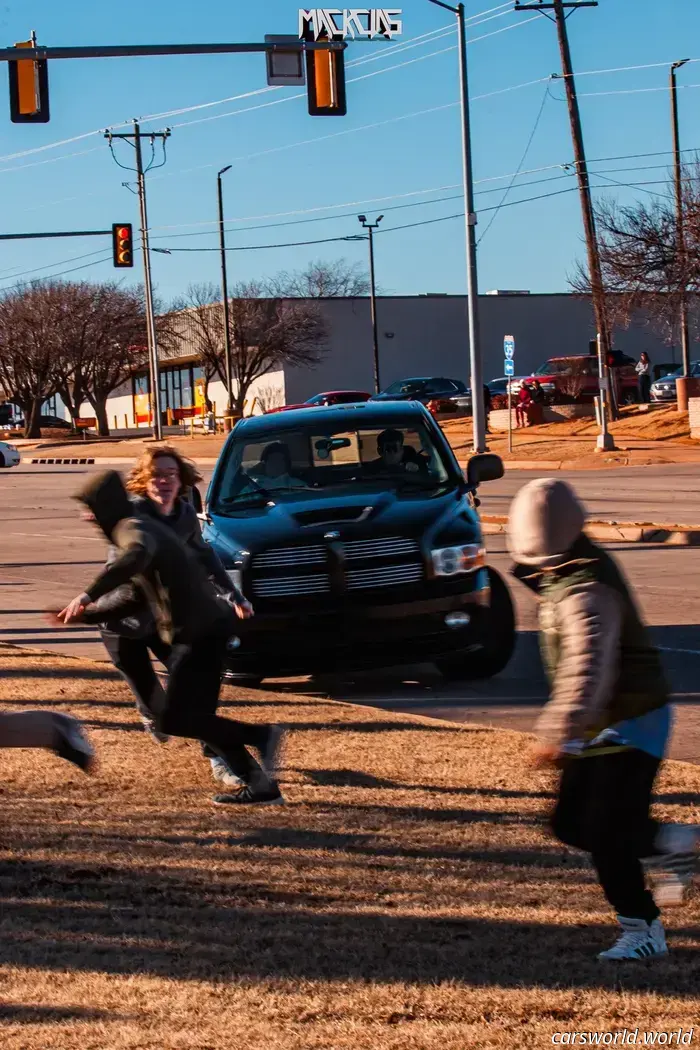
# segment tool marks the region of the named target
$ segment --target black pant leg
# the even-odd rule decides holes
[[[650,816],[652,788],[660,762],[657,758],[634,749],[569,760],[561,776],[558,799],[552,821],[553,830],[561,841],[589,852],[606,898],[619,915],[652,921],[660,913],[647,889],[640,858],[653,855],[658,825]]]
[[[149,650],[151,639],[130,638],[121,636],[109,631],[102,631],[101,636],[109,657],[128,685],[135,697],[137,709],[142,716],[152,718],[162,709],[164,700],[164,690],[152,666]]]
[[[168,685],[165,696],[165,709],[159,721],[159,728],[167,734],[200,740],[226,761],[235,771],[242,770],[249,774],[251,768],[250,757],[245,749],[246,745],[259,748],[265,744],[267,727],[238,722],[218,716],[216,712],[218,705],[222,670],[226,652],[226,640],[214,638],[200,640],[175,652],[171,661]]]

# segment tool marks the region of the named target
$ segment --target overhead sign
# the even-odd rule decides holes
[[[317,40],[322,39],[335,40],[384,38],[390,40],[402,34],[402,9],[299,9],[299,38]]]
[[[506,359],[504,362],[504,375],[507,377],[514,376],[514,361],[511,359]]]
[[[507,360],[514,360],[515,342],[514,337],[510,335],[506,335],[504,338],[504,355]]]

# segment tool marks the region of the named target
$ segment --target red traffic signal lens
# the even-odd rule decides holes
[[[114,266],[118,268],[129,268],[133,267],[133,237],[131,224],[114,224],[112,228],[113,260]]]

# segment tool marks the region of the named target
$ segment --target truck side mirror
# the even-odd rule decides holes
[[[468,462],[466,470],[466,477],[468,485],[475,488],[485,482],[498,480],[504,476],[504,467],[501,458],[497,455],[490,453],[474,455]]]

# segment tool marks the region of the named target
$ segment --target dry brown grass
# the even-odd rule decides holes
[[[232,812],[210,806],[213,785],[195,744],[174,741],[159,748],[140,730],[126,689],[106,666],[3,647],[0,651],[0,704],[7,709],[56,706],[84,718],[100,754],[100,769],[92,782],[51,756],[30,752],[2,752],[3,829],[0,854],[0,1042],[4,1050],[251,1050],[264,1046],[276,1050],[449,1050],[549,1046],[554,1032],[578,1030],[669,1029],[696,1024],[700,1002],[700,963],[696,939],[698,900],[666,915],[673,955],[660,963],[608,969],[593,957],[615,932],[586,859],[548,840],[542,824],[551,799],[552,779],[528,766],[529,740],[522,734],[434,721],[287,694],[226,692],[229,716],[288,722],[291,728],[282,783],[288,805]],[[699,819],[700,769],[671,762],[660,783],[660,813],[686,822]]]

